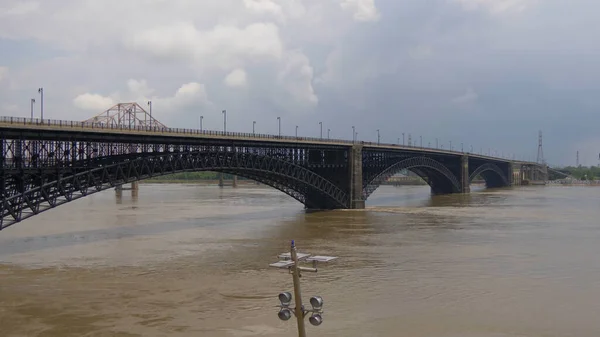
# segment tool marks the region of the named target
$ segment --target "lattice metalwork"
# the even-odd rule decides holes
[[[442,178],[448,181],[453,189],[453,192],[457,193],[461,191],[460,183],[456,176],[445,166],[439,162],[433,159],[425,157],[412,157],[395,163],[371,179],[363,188],[363,200],[366,200],[381,184],[386,181],[392,176],[405,169],[411,170],[420,176],[432,186],[433,182]]]
[[[99,126],[125,126],[133,128],[154,129],[167,129],[166,126],[157,120],[137,103],[118,103],[107,110],[83,122],[87,124]]]
[[[472,182],[478,175],[483,175],[487,182],[485,172],[493,172],[501,181],[504,186],[510,186],[510,183],[505,173],[496,165],[492,163],[487,163],[480,166],[470,174],[469,178],[469,182]]]
[[[123,184],[156,176],[187,171],[216,171],[234,174],[256,180],[282,191],[311,208],[347,208],[349,201],[346,191],[318,173],[319,169],[325,166],[346,166],[342,156],[324,162],[324,156],[310,155],[321,150],[302,148],[264,147],[253,145],[234,145],[227,141],[221,144],[176,144],[87,141],[2,139],[1,154],[1,206],[2,216],[0,225],[1,229],[47,210],[90,194]]]

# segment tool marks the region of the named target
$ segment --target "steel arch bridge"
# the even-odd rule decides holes
[[[127,183],[167,174],[194,171],[214,171],[233,174],[249,178],[278,189],[312,209],[364,208],[365,200],[387,179],[401,170],[409,169],[424,179],[431,187],[432,193],[468,193],[471,181],[478,176],[483,177],[490,188],[519,184],[524,180],[542,177],[546,168],[535,164],[460,152],[417,147],[335,140],[168,128],[148,116],[140,115],[140,107],[129,103],[121,107],[117,106],[85,122],[28,119],[13,117],[0,117],[0,212],[0,230],[43,212],[94,193]]]

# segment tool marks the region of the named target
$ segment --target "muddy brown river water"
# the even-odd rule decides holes
[[[430,196],[427,187],[381,187],[371,198],[365,211],[306,212],[298,202],[275,190],[254,185],[238,188],[195,185],[143,184],[137,197],[126,191],[118,198],[113,190],[92,195],[37,216],[0,232],[0,336],[203,336],[212,337],[265,336],[296,336],[295,321],[280,322],[276,314],[277,294],[292,287],[292,279],[286,272],[268,268],[268,264],[277,261],[276,254],[288,250],[289,240],[295,238],[300,251],[339,256],[339,260],[321,268],[317,274],[304,274],[302,280],[304,299],[317,294],[325,299],[324,323],[318,327],[308,326],[308,336],[381,337],[599,337],[600,329],[600,189],[581,187],[527,187],[489,191],[479,189],[468,195]]]

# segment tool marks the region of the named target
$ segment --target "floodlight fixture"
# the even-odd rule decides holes
[[[283,292],[278,295],[279,301],[280,301],[282,306],[286,307],[290,305],[292,301],[292,294],[289,292]]]
[[[280,320],[285,321],[289,320],[292,316],[292,313],[290,309],[286,308],[282,308],[278,313],[278,316]]]
[[[319,314],[314,314],[309,317],[309,321],[313,326],[317,326],[321,325],[323,320],[321,315]]]
[[[304,319],[310,313],[309,323],[315,326],[322,324],[323,300],[321,296],[314,296],[310,298],[312,309],[308,310],[303,306],[301,294],[300,283],[301,272],[317,272],[317,262],[329,262],[338,258],[333,256],[314,256],[304,253],[298,253],[294,240],[292,240],[290,251],[278,255],[279,261],[268,265],[280,269],[287,269],[293,278],[295,302],[292,307],[292,294],[288,292],[279,293],[279,299],[282,305],[276,306],[280,308],[278,316],[281,320],[286,321],[290,319],[293,313],[296,316],[298,325],[298,333],[299,337],[306,337],[306,333]],[[304,267],[298,265],[302,262],[312,263],[312,268]]]
[[[323,300],[321,296],[314,296],[310,298],[310,303],[314,310],[321,310],[323,306]]]

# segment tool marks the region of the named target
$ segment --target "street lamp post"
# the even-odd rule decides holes
[[[202,133],[203,129],[203,117],[201,114],[200,119],[200,130]]]
[[[462,142],[461,145],[461,152],[464,152],[464,146]]]
[[[452,142],[450,139],[449,144],[449,150],[452,151]]]
[[[224,117],[224,133],[228,132],[226,130],[227,112],[226,110],[222,110],[222,113]]]
[[[43,106],[44,100],[44,91],[43,87],[40,87],[38,90],[38,94],[39,92],[41,97],[40,104],[40,117],[43,123],[43,114],[44,110]]]
[[[422,149],[423,145],[422,134],[421,136],[420,134],[420,146]]]
[[[296,125],[295,130],[295,135],[297,139],[298,136],[298,125]]]
[[[352,138],[353,143],[354,143],[356,139],[356,135],[355,126],[352,126],[353,133]]]
[[[328,128],[327,133],[327,137],[329,141],[330,138],[330,129]]]
[[[320,128],[320,139],[324,138],[323,137],[323,133],[322,122],[319,122]]]
[[[298,337],[306,337],[306,330],[304,322],[304,318],[310,313],[309,321],[312,325],[317,326],[321,324],[323,320],[323,300],[321,296],[312,296],[309,301],[313,309],[305,309],[302,302],[300,283],[301,271],[312,272],[317,272],[317,262],[329,262],[337,258],[332,256],[311,256],[311,254],[304,254],[297,252],[294,240],[292,240],[291,245],[290,252],[278,255],[280,261],[269,265],[269,266],[282,269],[288,269],[292,275],[294,290],[294,296],[289,292],[279,293],[278,298],[280,302],[278,316],[281,320],[286,321],[290,319],[293,313],[297,317]],[[298,266],[300,262],[312,262],[312,268]],[[292,305],[292,301],[295,297],[295,305]]]
[[[436,149],[440,147],[439,146],[438,138],[436,138]]]
[[[402,136],[402,145],[405,146],[405,134],[403,131]]]
[[[149,107],[150,124],[150,128],[152,128],[152,103],[153,102],[149,101],[147,103]]]
[[[377,129],[377,143],[379,146],[380,142],[380,131],[381,130]]]
[[[278,123],[278,133],[280,137],[281,135],[281,117],[277,117]]]
[[[34,117],[34,110],[35,100],[33,97],[31,100],[31,117],[32,121]]]
[[[252,130],[254,136],[255,133],[255,127],[256,121],[253,121],[253,123]]]

